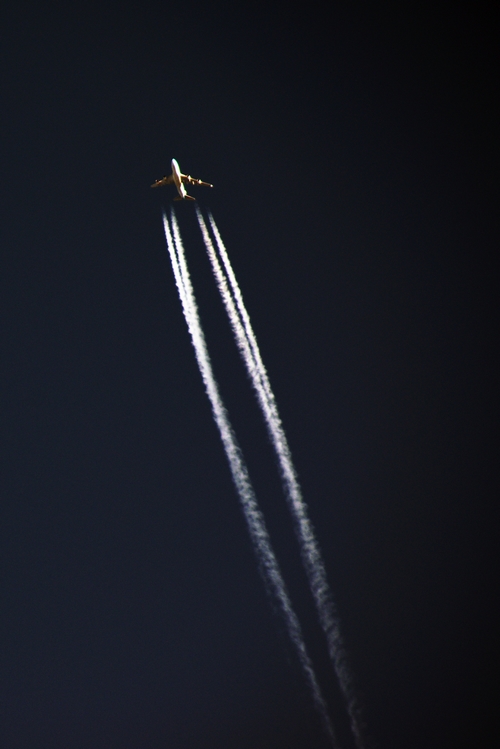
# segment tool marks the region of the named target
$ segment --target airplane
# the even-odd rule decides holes
[[[213,187],[213,185],[211,184],[181,173],[178,162],[173,158],[171,163],[172,169],[172,174],[155,181],[151,186],[153,188],[169,184],[175,184],[177,190],[179,195],[174,198],[175,201],[185,200],[194,201],[197,199],[187,194],[184,183]]]

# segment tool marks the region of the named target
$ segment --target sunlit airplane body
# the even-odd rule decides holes
[[[172,174],[164,177],[156,181],[151,186],[152,188],[170,184],[175,184],[177,191],[179,195],[173,199],[177,201],[182,200],[188,200],[193,201],[196,199],[187,194],[184,184],[185,183],[210,187],[214,186],[211,184],[181,173],[179,166],[176,160],[173,158],[171,163],[172,169]]]

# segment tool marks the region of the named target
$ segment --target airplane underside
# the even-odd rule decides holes
[[[187,194],[183,183],[199,185],[209,187],[213,187],[213,185],[191,177],[180,172],[179,166],[176,160],[173,158],[171,164],[172,168],[172,172],[170,176],[165,176],[161,179],[157,180],[151,187],[157,187],[169,184],[174,184],[180,196],[174,198],[174,201],[186,200],[191,201],[195,201],[195,198]]]

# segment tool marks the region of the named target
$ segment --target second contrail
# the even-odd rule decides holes
[[[212,215],[208,215],[222,265],[220,262],[201,212],[197,209],[198,220],[216,281],[232,327],[233,333],[253,386],[266,423],[269,435],[277,456],[282,476],[285,493],[294,522],[303,562],[322,628],[326,635],[329,654],[345,700],[352,730],[358,749],[363,749],[365,743],[363,722],[347,656],[341,635],[338,615],[328,583],[324,563],[297,477],[290,450],[278,411],[276,402],[242,295],[225,247]]]
[[[264,581],[282,613],[291,639],[295,647],[307,682],[316,706],[322,718],[324,727],[334,747],[337,746],[332,724],[309,656],[306,649],[299,621],[292,606],[276,557],[272,548],[264,518],[260,509],[248,475],[248,471],[222,401],[212,367],[199,317],[195,296],[186,262],[184,250],[175,216],[172,210],[172,232],[167,218],[164,213],[163,221],[166,240],[177,287],[200,371],[212,408],[213,416],[218,428],[242,508]]]

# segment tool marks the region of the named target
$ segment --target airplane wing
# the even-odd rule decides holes
[[[173,175],[169,175],[171,176],[164,176],[164,177],[160,179],[155,181],[151,186],[152,188],[157,187],[165,185],[174,183]]]
[[[214,186],[211,184],[192,177],[188,175],[181,174],[181,178],[183,183],[187,183],[197,185],[210,187]]]

